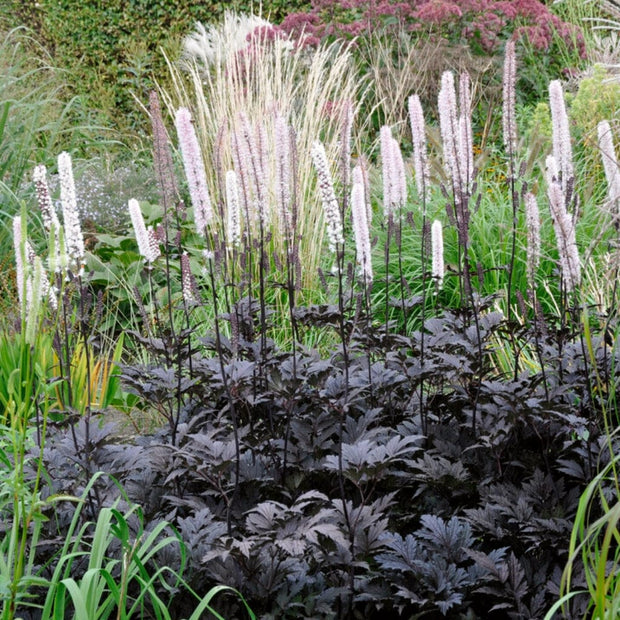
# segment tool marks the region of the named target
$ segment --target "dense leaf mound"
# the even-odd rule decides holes
[[[541,618],[556,599],[579,495],[607,454],[601,413],[616,361],[603,340],[591,340],[594,357],[588,356],[582,337],[540,323],[519,333],[521,344],[537,342],[538,360],[528,372],[501,374],[495,364],[494,345],[505,336],[506,322],[500,314],[483,309],[476,326],[467,312],[444,312],[407,336],[367,324],[362,316],[346,321],[348,338],[326,355],[297,346],[286,352],[267,340],[244,339],[255,319],[246,302],[238,335],[233,343],[220,334],[202,341],[199,348],[187,347],[187,333],[175,342],[143,339],[144,345],[162,358],[159,365],[123,367],[124,383],[171,421],[180,407],[179,423],[151,435],[123,438],[108,425],[85,436],[80,425],[54,429],[46,447],[46,465],[54,492],[79,493],[87,481],[80,472],[101,469],[115,475],[152,525],[163,519],[173,522],[188,545],[188,580],[198,593],[222,582],[241,590],[259,618]],[[328,324],[339,314],[338,308],[304,308],[304,321]],[[221,600],[224,617],[244,617],[236,602]],[[118,492],[101,481],[95,498],[103,504]],[[586,602],[572,599],[574,618],[582,612]],[[178,599],[171,607],[183,618],[183,603]],[[75,438],[84,449],[76,456]],[[179,558],[164,558],[171,567]]]

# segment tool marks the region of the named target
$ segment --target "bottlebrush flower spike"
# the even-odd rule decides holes
[[[548,182],[547,191],[558,251],[563,284],[567,292],[572,292],[579,285],[581,276],[581,268],[575,233],[575,224],[573,219],[566,210],[564,192],[559,182],[550,178]]]
[[[197,288],[195,280],[191,270],[189,258],[187,252],[183,252],[181,256],[181,266],[182,288],[182,292],[185,303],[189,305],[197,303]]]
[[[373,278],[369,224],[367,218],[363,183],[358,182],[354,182],[352,188],[351,199],[352,219],[357,255],[357,261],[360,267],[360,273],[365,283],[370,284]]]
[[[284,118],[278,114],[275,120],[275,130],[276,182],[276,197],[280,218],[284,225],[287,235],[292,234],[291,227],[292,227],[290,206],[291,200],[291,129]]]
[[[566,193],[568,185],[572,182],[574,174],[573,169],[572,150],[569,123],[562,86],[559,80],[550,81],[549,88],[549,97],[552,122],[552,133],[553,155],[558,165],[562,190]]]
[[[403,158],[399,143],[396,139],[391,138],[391,156],[393,164],[394,183],[393,181],[394,194],[393,197],[395,201],[394,206],[400,208],[404,207],[407,200],[407,187],[406,182],[405,167]]]
[[[527,251],[526,266],[528,286],[530,290],[536,290],[535,277],[540,261],[540,248],[541,244],[540,235],[540,216],[537,201],[535,195],[529,192],[525,196],[525,210],[527,233]]]
[[[382,126],[380,130],[380,148],[382,164],[383,196],[383,203],[384,217],[387,219],[392,212],[392,207],[394,203],[394,197],[393,176],[391,168],[392,164],[392,160],[390,151],[392,137],[390,128],[387,126]]]
[[[510,158],[515,154],[517,145],[516,122],[515,108],[516,102],[516,59],[515,44],[513,40],[510,40],[506,43],[503,76],[503,112],[502,119],[504,147]]]
[[[437,283],[438,288],[442,288],[445,269],[444,264],[443,233],[442,223],[438,220],[432,222],[431,231],[431,239],[432,257],[431,274]]]
[[[460,176],[458,168],[458,140],[459,130],[457,114],[456,92],[454,82],[454,76],[452,72],[447,71],[442,74],[440,91],[438,97],[438,109],[445,167],[447,173],[451,180],[456,191],[460,184]]]
[[[186,108],[181,107],[176,111],[175,123],[190,195],[194,212],[194,219],[197,231],[200,235],[205,236],[207,228],[213,218],[213,212],[202,155],[191,117],[190,111]]]
[[[41,164],[34,167],[33,178],[38,204],[41,211],[44,227],[49,232],[53,226],[57,231],[60,225],[50,194],[47,179],[46,169],[45,165]]]
[[[387,218],[393,214],[395,208],[403,207],[406,202],[407,197],[405,171],[402,155],[399,144],[392,136],[389,126],[383,126],[380,131],[380,136],[383,182],[383,200],[384,216]]]
[[[620,167],[616,156],[611,129],[609,122],[605,120],[600,122],[597,127],[598,135],[598,141],[608,186],[608,198],[614,211],[614,216],[617,217],[620,206]]]
[[[354,113],[351,101],[347,101],[343,104],[342,115],[343,119],[341,136],[342,152],[342,164],[341,177],[344,188],[348,188],[351,181],[351,166],[350,166],[352,150],[352,135],[353,119]]]
[[[20,215],[13,218],[13,238],[15,258],[15,268],[16,284],[20,305],[23,309],[26,298],[25,284],[26,262],[26,251],[25,247],[26,241],[25,234],[25,230],[22,225],[22,217]]]
[[[128,207],[140,254],[145,258],[148,265],[156,260],[160,254],[159,246],[156,240],[155,234],[152,229],[147,231],[138,201],[131,198],[128,202]]]
[[[229,247],[239,247],[241,242],[240,206],[239,201],[239,194],[237,176],[234,170],[229,170],[226,174],[226,193],[227,215],[227,242]]]
[[[335,195],[332,178],[323,144],[319,141],[315,141],[312,146],[311,151],[311,155],[317,174],[321,196],[327,227],[327,231],[330,251],[335,252],[340,245],[344,244],[342,220],[338,203]]]
[[[418,199],[426,201],[430,186],[430,174],[427,153],[427,146],[425,124],[423,112],[420,100],[418,95],[412,95],[408,100],[410,127],[411,125],[415,180],[418,197]]]
[[[459,83],[459,115],[458,122],[459,132],[457,144],[458,160],[458,164],[460,172],[462,189],[469,195],[471,192],[474,171],[473,150],[473,134],[471,122],[471,89],[470,78],[467,72],[463,72],[460,76]]]
[[[369,195],[370,191],[370,187],[368,175],[368,163],[364,158],[360,158],[358,164],[353,168],[352,175],[352,184],[359,183],[363,186],[366,211],[366,216],[369,228],[370,229],[372,222],[372,206]]]
[[[178,188],[170,149],[170,145],[167,132],[163,121],[159,99],[156,91],[151,91],[149,97],[149,107],[153,136],[153,158],[156,178],[162,202],[165,208],[169,208],[175,205],[180,201]]]
[[[70,267],[82,272],[85,253],[83,237],[81,228],[77,203],[71,157],[67,152],[63,152],[58,157],[58,168],[65,238],[66,249],[70,262]]]
[[[252,211],[253,216],[257,214],[262,224],[266,225],[268,219],[265,176],[265,168],[267,164],[268,156],[266,152],[266,140],[264,127],[260,126],[256,132],[245,113],[241,112],[239,116],[240,134],[238,141],[241,147],[240,154],[240,162],[243,170],[242,177],[249,179],[249,184],[252,192],[254,205]]]

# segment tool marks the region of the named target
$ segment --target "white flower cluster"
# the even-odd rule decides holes
[[[432,255],[431,276],[435,279],[438,288],[442,288],[445,269],[444,264],[443,230],[442,224],[439,220],[434,220],[431,226],[431,241]]]
[[[146,228],[140,207],[138,201],[131,198],[128,202],[128,207],[131,220],[134,229],[139,251],[149,265],[155,261],[161,254],[156,236],[152,227]]]
[[[81,228],[74,181],[71,156],[66,152],[62,152],[58,158],[58,168],[63,218],[65,243],[67,252],[70,262],[70,267],[80,273],[83,268],[85,253],[84,241]]]

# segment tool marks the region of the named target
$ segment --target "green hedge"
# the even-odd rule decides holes
[[[4,0],[0,5],[0,24],[6,29],[25,24],[35,32],[38,40],[46,46],[59,66],[68,68],[72,72],[77,94],[88,97],[91,106],[103,110],[114,122],[123,117],[132,125],[141,124],[132,92],[142,99],[152,84],[152,78],[165,76],[164,62],[160,50],[161,46],[174,54],[182,36],[192,31],[194,22],[213,23],[228,9],[249,13],[254,3],[244,0],[217,2],[206,0],[88,0],[80,2],[73,0]],[[302,10],[310,4],[307,0],[274,0],[263,4],[263,14],[278,23],[287,12]]]

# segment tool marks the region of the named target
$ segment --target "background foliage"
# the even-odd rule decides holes
[[[50,52],[59,65],[70,68],[74,75],[74,83],[80,94],[88,95],[95,108],[104,112],[112,120],[118,120],[113,111],[120,109],[129,117],[124,121],[133,127],[142,116],[134,101],[134,96],[145,102],[149,88],[153,87],[152,76],[165,73],[165,64],[158,48],[174,49],[180,37],[190,31],[196,21],[210,22],[219,20],[226,9],[244,12],[258,11],[258,4],[242,0],[224,2],[196,0],[111,0],[104,3],[64,1],[9,0],[0,6],[0,28],[10,28],[25,24],[33,30],[37,38]],[[282,19],[285,10],[303,10],[308,3],[298,0],[287,2],[275,0],[262,12],[275,20]]]

